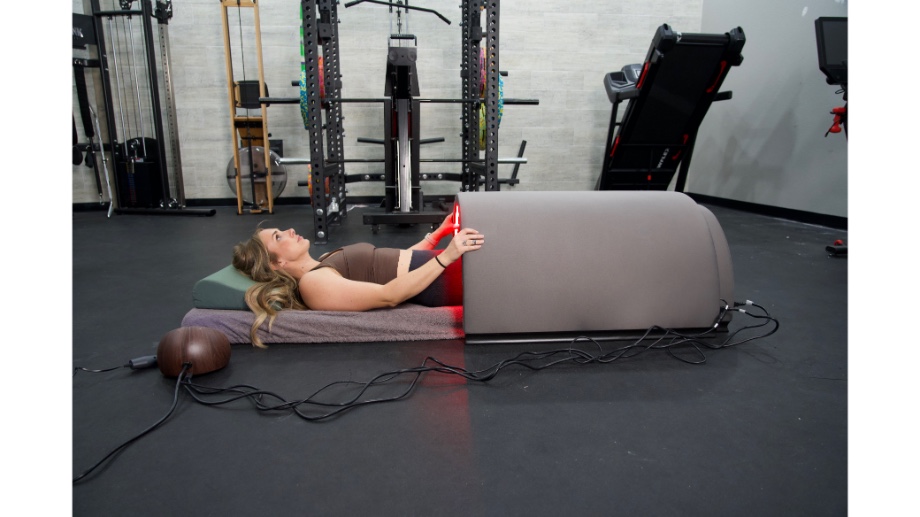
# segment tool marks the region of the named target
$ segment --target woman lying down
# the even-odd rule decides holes
[[[377,248],[367,243],[357,243],[334,250],[315,259],[310,254],[310,241],[290,229],[282,231],[276,228],[258,229],[250,239],[234,246],[232,265],[257,283],[246,292],[246,303],[256,316],[250,333],[254,346],[265,347],[255,332],[267,318],[271,325],[279,309],[343,311],[364,311],[378,308],[393,307],[405,302],[434,307],[462,304],[462,273],[460,261],[463,254],[480,249],[484,242],[484,236],[474,229],[466,228],[458,231],[444,250],[434,250],[440,241],[456,229],[449,214],[437,230],[426,235],[423,240],[407,249]]]

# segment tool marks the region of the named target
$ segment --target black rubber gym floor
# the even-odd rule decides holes
[[[174,414],[159,427],[126,447],[73,487],[74,515],[495,515],[778,515],[837,516],[847,514],[848,473],[847,258],[830,258],[824,248],[847,232],[713,206],[731,247],[737,301],[751,300],[765,307],[781,322],[777,334],[735,347],[707,352],[705,365],[688,365],[659,350],[604,365],[567,364],[539,371],[512,366],[484,384],[442,374],[427,374],[405,400],[354,408],[326,421],[309,422],[290,412],[260,412],[247,400],[207,407],[180,390]],[[101,212],[73,212],[73,366],[97,369],[123,365],[133,358],[154,354],[161,336],[178,326],[191,305],[193,283],[229,263],[232,245],[249,236],[259,222],[313,235],[310,207],[278,205],[274,214],[236,214],[235,207],[217,207],[216,216],[112,215]],[[272,345],[267,351],[234,344],[228,368],[195,378],[198,383],[218,387],[247,384],[296,402],[333,381],[367,381],[380,373],[419,366],[427,355],[475,371],[529,350],[545,351],[565,344],[465,345],[460,341],[331,345]],[[77,372],[73,379],[73,477],[169,413],[177,386],[155,368],[135,371],[122,368],[106,373]],[[329,245],[314,247],[315,255],[358,240],[393,247],[411,246],[429,230],[427,226],[383,226],[376,236],[362,223],[360,206],[331,231]],[[405,379],[394,383],[390,395],[407,386]]]

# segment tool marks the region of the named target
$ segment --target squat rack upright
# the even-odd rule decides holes
[[[301,0],[306,94],[306,128],[308,132],[312,183],[311,201],[314,220],[314,243],[321,244],[328,242],[329,225],[347,216],[346,180],[344,170],[344,139],[341,104],[350,100],[341,98],[342,87],[338,38],[337,0]],[[480,175],[485,191],[499,191],[498,168],[499,75],[499,26],[500,0],[462,0],[462,57],[461,70],[463,99],[440,100],[444,102],[461,102],[463,106],[461,141],[462,153],[461,191],[480,190]],[[480,41],[486,37],[485,55],[486,76],[484,99],[479,98],[480,56]],[[479,157],[479,124],[480,102],[485,103],[485,159]],[[444,213],[414,214],[410,222],[436,224],[444,218]],[[322,54],[323,98],[320,93],[320,58]],[[481,11],[485,11],[486,27],[481,26]],[[262,98],[261,102],[278,102],[278,99]],[[397,3],[372,1],[378,3],[399,7]],[[349,6],[369,0],[359,0],[345,4]],[[325,147],[323,140],[324,129],[326,133]]]

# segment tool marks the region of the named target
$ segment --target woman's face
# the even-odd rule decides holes
[[[278,262],[289,262],[299,259],[309,252],[310,245],[310,241],[298,235],[292,228],[284,231],[274,228],[259,230],[259,238],[271,254],[275,257]]]

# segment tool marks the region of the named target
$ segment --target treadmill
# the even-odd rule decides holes
[[[612,109],[601,174],[596,182],[596,190],[667,190],[677,173],[676,191],[683,193],[691,157],[699,126],[714,101],[731,99],[732,93],[719,91],[731,67],[740,65],[743,59],[741,53],[746,37],[740,26],[724,34],[699,34],[675,32],[669,25],[663,24],[656,30],[644,63],[624,66],[621,71],[605,74],[604,84]],[[620,107],[626,102],[621,122],[617,122]]]

